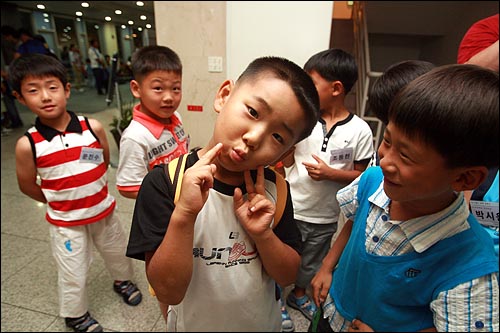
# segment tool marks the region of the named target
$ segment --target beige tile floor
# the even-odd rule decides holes
[[[18,105],[25,127],[13,130],[9,135],[1,137],[1,332],[65,332],[69,331],[64,322],[58,315],[57,274],[49,243],[48,223],[45,219],[45,206],[36,202],[19,191],[16,178],[14,149],[16,141],[35,120],[30,111]],[[89,311],[101,324],[107,332],[161,332],[166,330],[166,326],[160,313],[156,300],[147,294],[147,281],[145,275],[143,262],[134,260],[135,272],[135,281],[144,294],[143,301],[136,307],[127,306],[112,289],[112,281],[99,254],[95,252],[94,261],[91,267],[89,277]],[[118,201],[117,210],[120,215],[125,231],[129,231],[133,210],[133,201],[120,196],[115,187],[116,166],[118,161],[118,149],[108,130],[108,138],[110,142],[111,166],[108,170],[109,189]],[[105,127],[118,112],[115,106],[107,108],[103,99],[103,111],[86,115],[100,120]],[[288,309],[295,325],[295,331],[306,332],[310,322],[294,309]],[[89,94],[89,98],[97,98],[96,92],[91,89],[82,94]],[[288,287],[284,290],[286,295],[292,287]]]

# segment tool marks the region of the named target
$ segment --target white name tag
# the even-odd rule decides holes
[[[343,163],[352,162],[353,158],[353,148],[345,148],[343,149],[331,150],[330,163],[328,164],[332,164]]]
[[[480,223],[485,226],[492,226],[498,228],[499,226],[499,203],[495,202],[488,202],[471,200],[470,205],[471,211],[478,221]]]
[[[97,164],[101,164],[103,161],[103,149],[99,148],[95,148],[83,147],[81,153],[80,158],[80,162],[88,162]]]

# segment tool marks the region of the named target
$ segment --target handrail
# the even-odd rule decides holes
[[[358,79],[356,85],[356,114],[368,122],[376,122],[375,129],[372,126],[375,147],[378,147],[382,129],[382,122],[378,119],[374,117],[366,116],[366,106],[368,99],[368,95],[370,87],[370,81],[384,74],[381,72],[372,71],[370,58],[368,32],[366,20],[366,1],[354,1],[352,11],[354,43],[354,53],[358,67]]]

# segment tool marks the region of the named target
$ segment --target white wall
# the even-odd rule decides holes
[[[329,47],[331,25],[333,5],[333,1],[227,1],[227,73],[229,79],[236,79],[249,63],[255,58],[268,55],[285,57],[302,67],[310,56]]]
[[[297,2],[255,1],[154,1],[157,44],[170,47],[177,52],[183,64],[183,98],[178,110],[182,116],[185,128],[191,137],[190,148],[206,145],[212,135],[214,123],[217,116],[213,109],[213,103],[216,92],[222,82],[227,78],[235,80],[252,60],[260,56],[272,55],[285,57],[302,67],[310,56],[329,47],[333,1],[301,1]],[[222,57],[222,72],[208,72],[208,58],[212,56]],[[188,111],[188,105],[202,106],[203,112]]]

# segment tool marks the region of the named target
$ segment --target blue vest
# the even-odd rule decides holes
[[[383,178],[380,167],[371,167],[365,171],[359,183],[358,194],[359,205],[350,238],[340,258],[338,268],[334,271],[332,284],[329,291],[340,314],[349,321],[356,318],[369,325],[376,331],[406,331],[413,332],[434,326],[430,304],[441,291],[451,289],[459,284],[493,272],[498,272],[498,263],[491,245],[491,239],[471,214],[468,219],[470,225],[469,229],[437,243],[423,253],[413,252],[397,256],[379,256],[366,253],[365,242],[366,221],[370,204],[367,198],[377,190]]]

